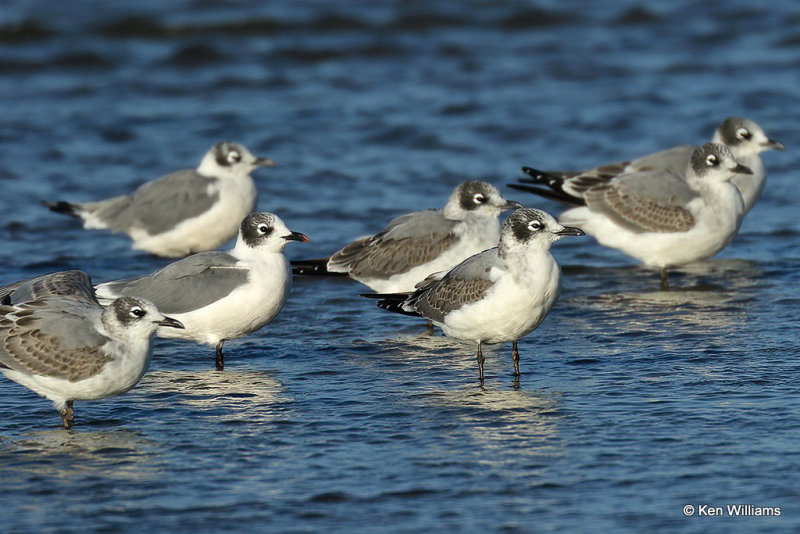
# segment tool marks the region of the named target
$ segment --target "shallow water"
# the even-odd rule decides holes
[[[455,185],[467,178],[484,178],[500,186],[521,176],[519,167],[580,168],[636,156],[672,145],[705,142],[722,119],[735,114],[753,118],[789,150],[763,155],[770,175],[764,195],[746,219],[736,240],[715,259],[675,271],[670,293],[658,292],[658,274],[586,239],[565,239],[553,248],[565,271],[563,296],[540,328],[520,342],[522,376],[518,388],[511,378],[510,346],[497,347],[487,354],[485,387],[479,387],[472,347],[425,333],[424,324],[380,310],[357,296],[364,287],[339,279],[299,279],[280,317],[255,335],[227,344],[226,372],[214,372],[211,348],[158,339],[152,369],[128,395],[76,405],[76,427],[66,433],[50,403],[6,379],[0,380],[0,523],[7,532],[165,531],[520,532],[774,532],[800,529],[800,482],[796,444],[800,422],[800,342],[797,331],[800,236],[796,182],[800,46],[800,6],[786,1],[763,6],[739,0],[716,5],[660,1],[641,3],[433,1],[251,3],[171,2],[143,0],[129,7],[102,2],[58,3],[35,1],[7,2],[0,14],[0,187],[0,284],[54,270],[81,268],[100,281],[148,272],[166,262],[132,251],[126,238],[88,230],[39,206],[40,199],[90,200],[120,194],[173,169],[194,166],[209,147],[222,139],[237,140],[279,164],[256,172],[260,209],[273,211],[313,241],[286,250],[294,258],[322,256],[409,210],[441,206]],[[779,506],[779,518],[684,517],[686,504]],[[508,197],[558,213],[559,205],[501,187]]]

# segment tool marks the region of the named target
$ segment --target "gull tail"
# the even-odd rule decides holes
[[[330,258],[321,258],[315,259],[295,260],[291,261],[292,271],[294,275],[323,276],[347,276],[347,273],[328,271],[327,264]]]
[[[380,308],[397,313],[410,316],[420,317],[421,315],[416,311],[407,309],[405,306],[410,295],[409,293],[366,293],[359,295],[365,298],[376,299],[378,300],[377,305]]]
[[[80,205],[62,201],[51,202],[49,201],[41,201],[40,203],[54,212],[64,214],[78,218],[82,218],[80,213],[82,209]]]
[[[507,185],[511,188],[536,194],[542,197],[573,205],[585,205],[585,200],[566,192],[563,188],[565,177],[554,173],[550,173],[529,167],[522,167],[523,172],[529,175],[529,178],[525,178],[519,179],[519,183]]]

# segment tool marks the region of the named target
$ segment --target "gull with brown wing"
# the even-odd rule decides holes
[[[608,183],[615,178],[624,174],[641,173],[659,173],[685,179],[688,165],[693,152],[697,147],[693,145],[682,145],[628,161],[613,163],[578,172],[552,171],[542,171],[529,167],[523,167],[523,171],[531,177],[518,180],[518,184],[508,184],[512,188],[526,191],[574,205],[586,205],[585,193],[593,187]],[[752,174],[738,174],[731,181],[739,189],[743,197],[746,214],[760,197],[766,180],[766,171],[760,156],[762,152],[770,150],[786,150],[783,144],[769,137],[759,125],[753,121],[742,117],[731,116],[725,119],[715,131],[712,142],[724,144],[730,149],[736,161],[751,169]]]
[[[685,180],[659,172],[645,172],[625,174],[590,188],[584,193],[585,205],[568,210],[558,218],[561,223],[578,225],[604,245],[618,250],[660,270],[662,291],[668,289],[667,268],[708,258],[716,254],[732,241],[743,219],[745,208],[741,193],[731,182],[734,177],[753,173],[749,168],[737,162],[731,152],[724,144],[708,143],[694,150],[687,168]]]
[[[96,299],[89,276],[81,271],[62,271],[0,287],[0,371],[8,378],[51,400],[61,415],[64,427],[69,429],[74,421],[73,401],[100,399],[124,393],[138,383],[150,364],[152,353],[152,336],[158,327],[183,328],[180,322],[164,315],[150,302],[144,299],[128,297],[117,299],[104,309]]]
[[[517,209],[505,222],[498,245],[468,258],[447,273],[437,273],[420,283],[418,289],[410,294],[370,294],[365,296],[378,299],[379,307],[403,314],[425,317],[441,328],[446,336],[476,343],[480,382],[484,381],[484,358],[481,345],[511,342],[515,378],[520,376],[517,341],[538,327],[549,313],[559,294],[561,285],[560,267],[549,251],[552,243],[563,237],[584,235],[579,228],[563,226],[547,213],[531,208]]]
[[[502,211],[522,207],[519,203],[506,200],[495,187],[483,181],[469,180],[459,185],[453,192],[443,209],[412,212],[393,219],[380,233],[356,240],[326,259],[292,261],[294,274],[345,274],[378,292],[411,292],[416,284],[432,273],[448,270],[470,256],[496,245],[500,234],[499,215]]]

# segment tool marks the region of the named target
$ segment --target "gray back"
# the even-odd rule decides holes
[[[194,170],[187,169],[174,172],[152,182],[145,183],[132,194],[86,205],[95,215],[107,223],[112,231],[125,231],[134,225],[142,228],[152,235],[164,232],[173,228],[182,221],[199,215],[208,210],[219,198],[219,193],[208,195],[208,187],[219,180],[215,178],[201,175]]]
[[[248,273],[246,269],[236,267],[237,259],[226,252],[211,251],[196,254],[175,262],[154,273],[140,278],[116,281],[105,284],[113,294],[142,297],[153,302],[163,314],[176,314],[190,312],[206,306],[230,294],[233,290],[247,282]]]

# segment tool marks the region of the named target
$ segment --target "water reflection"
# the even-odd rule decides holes
[[[440,435],[441,461],[451,457],[453,448],[480,451],[492,450],[490,454],[478,454],[469,460],[484,465],[499,465],[528,456],[536,464],[544,456],[551,457],[563,454],[558,425],[562,415],[560,393],[527,390],[511,377],[513,368],[510,353],[511,347],[509,343],[487,346],[485,351],[487,376],[484,386],[479,385],[474,345],[444,337],[438,332],[434,335],[426,335],[424,325],[379,342],[383,359],[394,359],[402,364],[403,370],[398,379],[405,382],[419,380],[428,386],[424,392],[414,395],[412,401],[420,405],[419,412],[427,414],[435,432]],[[453,368],[462,372],[454,374]]]
[[[687,264],[669,271],[670,292],[698,291],[711,291],[715,290],[730,291],[752,287],[760,283],[764,275],[764,269],[756,262],[738,259],[721,259]],[[593,286],[603,288],[611,287],[619,290],[659,292],[659,275],[658,270],[639,265],[610,266],[566,265],[561,267],[565,276],[564,287],[570,291],[578,288],[585,289]]]
[[[507,449],[513,442],[513,448],[523,448],[526,454],[560,454],[561,450],[558,427],[561,394],[530,391],[518,388],[498,389],[472,387],[451,391],[436,391],[426,396],[426,404],[436,407],[450,409],[463,428],[469,429],[471,439],[483,449]],[[485,462],[503,461],[502,458],[486,457]]]
[[[146,397],[169,397],[169,402],[191,407],[204,411],[213,411],[214,416],[223,420],[240,417],[242,411],[247,411],[250,417],[270,417],[273,407],[288,400],[280,396],[283,389],[282,383],[270,376],[270,372],[262,370],[232,370],[221,372],[210,370],[197,371],[161,370],[149,372],[137,387],[140,394]],[[151,400],[145,402],[160,402]]]
[[[760,283],[763,271],[756,263],[740,260],[722,260],[688,265],[681,268],[680,275],[671,280],[671,291],[658,291],[657,281],[640,291],[624,290],[634,286],[642,287],[641,280],[635,280],[630,284],[619,284],[614,286],[623,290],[585,296],[573,296],[561,304],[601,313],[607,318],[623,317],[632,325],[638,322],[646,323],[649,319],[667,320],[675,326],[687,326],[717,329],[743,323],[746,319],[747,303],[751,301],[750,288]],[[596,315],[574,317],[574,321],[583,322],[586,328],[592,330],[590,323],[597,320]],[[594,282],[608,286],[607,269],[602,269],[607,273],[597,272],[593,274]],[[582,282],[582,289],[590,284]]]
[[[473,343],[468,343],[444,336],[437,327],[433,334],[429,333],[426,326],[422,324],[412,328],[408,328],[393,337],[378,342],[385,353],[383,357],[406,362],[420,372],[430,373],[439,370],[448,370],[473,371],[477,382],[478,368],[476,360],[476,354],[477,346]],[[493,354],[497,353],[502,354],[507,346],[508,365],[511,365],[510,344],[485,345],[483,352],[487,359],[486,368],[487,375],[495,375],[493,367],[499,364]],[[492,370],[488,369],[491,364]]]
[[[47,477],[70,478],[76,476],[95,475],[122,481],[138,481],[152,479],[158,475],[158,468],[155,461],[159,444],[131,430],[118,428],[99,430],[85,426],[73,428],[70,432],[59,429],[23,433],[17,437],[3,439],[0,443],[0,463],[6,471],[2,477],[6,482],[14,475],[27,476],[33,474]]]

